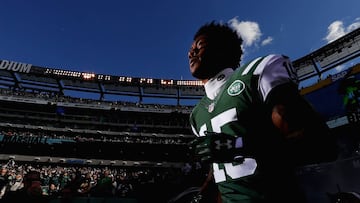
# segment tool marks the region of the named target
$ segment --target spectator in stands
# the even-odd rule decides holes
[[[59,190],[58,190],[57,186],[53,183],[52,183],[48,186],[47,195],[51,198],[56,198],[60,196]]]
[[[196,33],[188,55],[190,70],[193,76],[203,82],[206,94],[196,106],[190,116],[190,122],[194,133],[197,137],[192,145],[195,150],[195,154],[202,162],[211,164],[214,179],[221,196],[222,202],[305,202],[305,197],[298,184],[295,175],[295,168],[300,165],[334,160],[336,156],[336,144],[327,125],[299,93],[297,76],[288,57],[281,55],[269,55],[252,60],[239,68],[242,51],[242,38],[227,24],[212,22],[201,27]],[[199,195],[204,194],[202,189]]]
[[[23,179],[21,174],[16,174],[15,177],[15,179],[9,190],[12,191],[16,191],[22,189],[24,186]]]
[[[8,176],[7,171],[8,171],[6,167],[2,167],[0,172],[0,200],[3,197],[7,189],[8,180]]]
[[[107,197],[113,196],[114,193],[113,192],[114,187],[113,184],[113,178],[110,174],[109,170],[105,170],[96,187],[95,189],[94,187],[94,195],[97,196],[109,196]]]
[[[41,186],[40,177],[40,173],[37,171],[29,171],[25,176],[23,181],[24,185],[20,190],[18,190],[11,192],[7,192],[4,197],[2,201],[2,202],[11,203],[17,202],[32,203],[43,203],[48,202],[48,199],[43,194],[43,192]]]
[[[86,174],[85,178],[83,178],[78,190],[78,192],[79,192],[81,196],[87,196],[89,195],[91,190],[93,186],[92,187],[91,173],[90,172],[86,173]]]
[[[71,179],[64,187],[61,192],[62,192],[62,195],[66,198],[70,198],[80,196],[82,195],[79,193],[79,189],[83,179],[81,174],[80,171],[76,171],[75,173],[71,174]]]
[[[339,85],[338,90],[339,94],[343,95],[343,104],[347,113],[350,114],[360,111],[360,80],[358,79],[353,75],[348,75],[350,76],[345,76],[341,81]],[[358,119],[353,119],[356,120]]]
[[[130,181],[127,179],[126,174],[127,173],[122,173],[124,174],[118,174],[120,175],[116,176],[116,186],[115,195],[119,197],[127,197],[132,196],[133,191],[133,187]]]
[[[64,188],[71,180],[71,178],[69,176],[68,172],[64,172],[60,174],[59,181],[59,186],[60,188]]]

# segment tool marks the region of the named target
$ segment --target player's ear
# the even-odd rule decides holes
[[[286,117],[286,109],[284,105],[283,105],[278,104],[273,106],[271,115],[271,119],[275,127],[279,129],[282,133],[283,134],[288,134],[289,131],[288,124],[285,117]]]

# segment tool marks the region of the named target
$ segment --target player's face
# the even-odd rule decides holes
[[[216,55],[216,51],[217,51],[211,44],[208,38],[204,35],[200,35],[194,40],[188,53],[190,71],[193,76],[201,80],[205,80],[210,78],[214,76],[219,70],[216,69],[217,60],[218,58]]]

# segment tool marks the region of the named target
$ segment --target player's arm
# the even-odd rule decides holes
[[[334,136],[325,122],[307,101],[300,95],[296,85],[292,83],[285,83],[274,88],[270,93],[266,101],[266,103],[270,106],[271,112],[271,119],[275,127],[280,131],[284,138],[287,145],[287,153],[294,158],[298,164],[305,164],[336,160],[337,153],[335,137]]]

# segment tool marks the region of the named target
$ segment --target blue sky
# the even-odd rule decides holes
[[[282,0],[253,0],[249,1],[237,0],[148,0],[97,0],[2,0],[0,16],[0,59],[17,61],[39,66],[123,76],[175,79],[193,79],[188,70],[187,52],[197,29],[202,25],[213,20],[230,23],[237,28],[239,33],[244,38],[244,61],[266,54],[273,53],[285,54],[294,60],[301,57],[360,26],[360,0],[329,0],[325,1],[303,0],[296,1]]]

